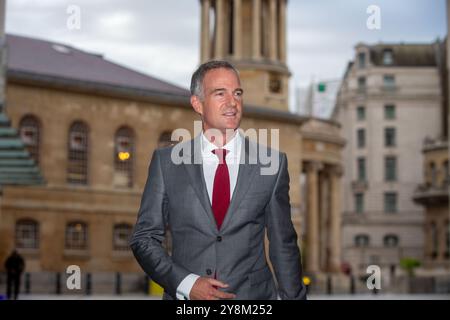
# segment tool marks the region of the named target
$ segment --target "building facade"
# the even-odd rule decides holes
[[[426,137],[437,136],[440,132],[442,100],[441,77],[438,60],[441,44],[391,44],[383,43],[371,45],[361,43],[356,46],[354,60],[349,63],[339,94],[334,116],[343,126],[343,134],[347,141],[343,156],[344,168],[344,177],[342,181],[343,223],[343,261],[349,265],[355,274],[365,274],[367,266],[374,264],[380,266],[388,280],[399,272],[400,261],[404,258],[423,260],[424,234],[423,230],[424,216],[424,209],[412,200],[416,187],[422,180],[422,168],[423,164],[422,143]]]

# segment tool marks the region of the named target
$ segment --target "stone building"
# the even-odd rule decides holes
[[[20,136],[43,179],[38,185],[7,183],[0,182],[0,262],[16,246],[25,257],[31,280],[31,291],[54,292],[58,277],[70,265],[79,265],[93,292],[113,292],[118,278],[122,280],[121,292],[140,290],[144,277],[127,244],[137,214],[151,156],[155,148],[170,143],[171,131],[184,127],[194,136],[194,120],[200,120],[189,105],[189,92],[185,89],[107,61],[101,55],[85,52],[68,45],[18,36],[8,35],[7,40],[6,107],[2,115],[12,135]],[[340,198],[341,150],[345,142],[340,136],[340,126],[335,122],[301,117],[288,112],[288,80],[290,74],[285,62],[286,46],[284,38],[286,1],[269,0],[215,1],[203,0],[202,5],[202,25],[201,62],[215,57],[228,60],[237,65],[241,73],[245,94],[243,129],[279,129],[280,149],[288,154],[292,219],[299,236],[299,245],[304,249],[307,270],[312,272],[339,271],[341,255],[340,248]],[[307,175],[308,195],[302,196],[300,180],[303,171]],[[1,145],[10,138],[0,136]],[[325,199],[329,200],[325,206],[319,203]],[[252,38],[251,50],[246,46]],[[218,18],[208,22],[210,16]]]
[[[422,152],[422,143],[426,137],[437,137],[440,133],[443,94],[440,62],[441,42],[430,44],[398,44],[380,43],[375,45],[359,44],[355,47],[355,58],[348,65],[340,92],[334,118],[342,124],[343,134],[347,141],[343,158],[344,166],[343,193],[343,260],[350,265],[355,274],[365,274],[367,266],[372,264],[379,265],[384,273],[387,287],[391,278],[400,272],[399,265],[402,258],[413,258],[423,261],[424,235],[423,231],[424,209],[413,201],[413,196],[417,186],[422,180],[423,157]]]

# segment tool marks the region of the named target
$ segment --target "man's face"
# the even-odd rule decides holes
[[[218,68],[207,72],[203,80],[203,98],[202,100],[195,96],[191,96],[191,103],[197,113],[202,114],[203,125],[203,129],[207,130],[212,128],[217,129],[224,133],[226,129],[235,129],[239,127],[242,115],[242,105],[243,91],[240,85],[240,81],[234,71],[223,68]]]

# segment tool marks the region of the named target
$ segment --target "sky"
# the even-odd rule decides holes
[[[191,75],[199,63],[200,49],[200,0],[135,0],[131,1],[113,0],[7,0],[6,19],[6,33],[28,36],[63,43],[89,52],[100,53],[109,60],[178,85],[188,89]],[[348,62],[353,58],[355,45],[360,42],[371,44],[381,42],[427,43],[446,36],[446,14],[445,0],[288,0],[287,15],[288,65],[292,73],[290,84],[291,92],[291,104],[293,104],[294,88],[307,86],[311,81],[332,80],[341,78]],[[371,4],[380,8],[380,29],[370,31],[365,24],[371,14],[367,13],[367,9]],[[70,5],[76,5],[80,10],[80,29],[71,29],[67,27],[67,21],[70,16],[67,10]]]

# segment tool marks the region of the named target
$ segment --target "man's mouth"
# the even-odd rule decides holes
[[[233,117],[237,115],[237,111],[229,111],[224,113],[221,115],[228,117]]]

